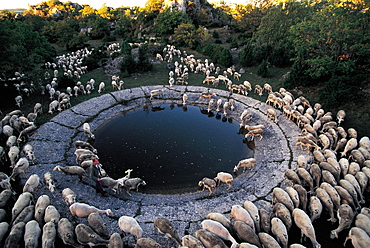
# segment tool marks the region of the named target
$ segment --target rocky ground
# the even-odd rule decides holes
[[[147,194],[132,192],[132,197],[125,193],[118,195],[113,194],[106,198],[96,194],[91,180],[87,178],[81,182],[77,177],[65,175],[61,172],[52,170],[57,165],[66,166],[75,164],[73,141],[87,139],[82,130],[82,124],[88,121],[93,131],[116,114],[145,106],[149,107],[161,104],[181,104],[184,92],[188,97],[188,104],[206,107],[209,100],[200,97],[201,93],[209,91],[205,87],[185,86],[175,86],[171,89],[166,86],[151,86],[128,89],[107,94],[89,100],[62,112],[47,123],[39,127],[36,133],[30,138],[29,143],[34,147],[37,159],[35,165],[30,167],[27,176],[36,173],[42,178],[47,171],[52,173],[57,183],[57,192],[53,196],[45,186],[38,187],[34,195],[36,200],[42,194],[50,195],[52,203],[59,210],[61,217],[65,217],[76,223],[87,223],[86,219],[72,217],[67,206],[62,199],[61,191],[68,187],[77,193],[77,201],[86,203],[102,209],[112,209],[114,217],[102,216],[108,227],[111,234],[115,232],[121,233],[117,221],[119,217],[124,215],[133,217],[137,220],[144,231],[143,237],[151,237],[164,247],[175,247],[175,242],[153,231],[153,218],[159,215],[170,220],[178,231],[180,238],[187,234],[192,234],[200,228],[200,223],[209,212],[219,212],[228,216],[233,205],[237,204],[242,205],[245,200],[253,201],[260,208],[270,209],[271,192],[273,188],[284,183],[283,176],[286,169],[296,167],[296,158],[302,154],[307,154],[299,149],[295,144],[299,131],[296,125],[289,121],[279,113],[279,123],[274,123],[266,118],[266,111],[270,106],[245,96],[215,89],[209,90],[217,94],[216,99],[221,98],[225,101],[233,98],[236,103],[236,109],[228,115],[238,121],[241,113],[246,109],[253,114],[253,118],[249,125],[262,124],[266,127],[262,140],[256,139],[254,154],[257,164],[253,172],[240,173],[234,180],[232,188],[227,192],[225,185],[219,187],[214,195],[208,197],[208,191],[173,195]],[[149,101],[150,90],[160,89],[164,92]],[[128,247],[133,245],[134,239],[132,235],[126,235],[123,239]]]

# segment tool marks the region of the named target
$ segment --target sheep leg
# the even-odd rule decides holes
[[[129,196],[133,196],[129,193],[130,189],[128,188],[127,187],[126,192]]]

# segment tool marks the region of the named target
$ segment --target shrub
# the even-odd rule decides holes
[[[268,68],[268,64],[266,60],[263,60],[261,64],[258,66],[257,71],[257,75],[261,76],[261,77],[265,78],[269,76]]]

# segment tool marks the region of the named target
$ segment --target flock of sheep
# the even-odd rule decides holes
[[[277,187],[273,189],[272,214],[264,209],[258,209],[252,201],[245,201],[243,205],[233,205],[230,212],[231,220],[220,213],[209,213],[201,224],[202,228],[191,235],[185,235],[180,239],[176,230],[169,220],[162,217],[154,217],[154,227],[161,233],[173,239],[181,247],[227,247],[227,243],[234,247],[288,247],[288,232],[294,222],[305,236],[311,240],[313,247],[321,247],[317,241],[312,223],[322,214],[324,208],[330,213],[330,222],[338,222],[338,227],[332,231],[331,238],[335,238],[343,229],[350,229],[347,239],[351,239],[354,247],[370,247],[370,209],[360,206],[365,202],[364,193],[369,190],[370,164],[370,140],[366,136],[358,140],[356,131],[352,128],[346,130],[340,126],[345,117],[345,111],[338,111],[336,121],[332,113],[323,110],[320,104],[311,105],[304,97],[295,98],[291,93],[282,88],[277,92],[273,92],[272,88],[267,82],[264,86],[255,85],[255,92],[262,96],[265,90],[268,95],[266,103],[278,109],[301,128],[302,134],[295,144],[308,151],[307,156],[298,156],[297,167],[286,171],[285,176],[292,184],[284,188]],[[104,210],[76,201],[76,194],[69,188],[63,189],[62,196],[68,206],[72,216],[88,219],[88,224],[79,223],[74,228],[73,221],[61,217],[48,195],[41,195],[37,200],[33,198],[33,192],[43,181],[36,175],[31,175],[26,181],[21,194],[17,197],[9,181],[19,176],[24,176],[30,162],[34,164],[35,158],[32,146],[23,143],[37,128],[34,123],[38,115],[42,114],[42,105],[36,104],[33,112],[25,117],[20,110],[11,111],[4,116],[1,122],[1,133],[6,139],[6,148],[0,147],[0,157],[2,164],[9,158],[13,173],[9,176],[0,172],[0,186],[4,189],[0,194],[0,242],[6,247],[16,247],[23,242],[25,247],[38,247],[40,238],[42,247],[54,247],[57,234],[65,244],[75,247],[105,245],[109,247],[123,247],[122,239],[119,233],[109,234],[104,222],[99,214],[114,215],[110,209]],[[157,54],[157,59],[170,62],[178,55],[174,69],[169,75],[169,85],[180,84],[188,84],[189,71],[206,74],[203,83],[217,85],[222,81],[230,92],[246,95],[253,89],[248,81],[235,85],[229,77],[239,81],[241,74],[230,67],[220,75],[220,68],[205,60],[204,62],[169,45],[164,50],[164,55]],[[73,89],[67,87],[66,92],[59,92],[57,88],[58,67],[67,76],[78,79],[86,70],[81,64],[82,60],[92,52],[84,49],[74,53],[57,57],[57,63],[46,63],[46,67],[54,70],[54,79],[42,89],[48,92],[51,101],[48,112],[61,111],[70,106],[70,97],[90,93],[94,88],[95,79],[89,80],[85,85],[78,81]],[[82,180],[89,175],[86,170],[92,166],[92,159],[97,157],[97,150],[85,141],[75,141],[76,166],[65,167],[57,166],[53,170],[77,176]],[[118,225],[123,232],[136,236],[136,247],[162,247],[151,238],[144,238],[142,229],[136,220],[129,216],[121,216],[118,220]],[[124,178],[114,179],[105,175],[101,180],[103,186],[117,193],[123,186],[128,194],[130,190],[146,184],[139,178],[130,178],[130,169]],[[245,137],[253,139],[257,137],[263,138],[264,125],[251,126],[247,124],[253,117],[246,109],[240,116],[240,127],[246,131]],[[225,115],[236,107],[233,99],[223,103],[221,99],[215,100],[215,94],[205,92],[200,96],[209,100],[208,113],[215,108],[218,113],[223,108]],[[226,172],[221,172],[213,179],[204,177],[198,185],[208,189],[211,196],[218,182],[225,182],[230,190],[233,176]],[[235,166],[234,172],[240,168],[252,170],[258,161],[252,158],[242,160]],[[44,181],[51,193],[55,193],[53,174],[47,171],[44,175]],[[124,83],[115,75],[112,79],[112,89],[122,90]],[[267,117],[277,123],[278,119],[278,112],[271,108],[267,112]],[[95,137],[86,122],[83,126],[88,139]],[[106,83],[101,82],[98,88],[99,93],[103,92]],[[161,91],[152,91],[149,98],[160,95]],[[20,107],[23,99],[17,97],[16,104]],[[187,97],[185,93],[182,101],[186,105]],[[289,247],[304,247],[297,243]],[[109,49],[119,49],[118,44]],[[11,220],[6,221],[10,212]],[[45,73],[46,79],[51,76]]]

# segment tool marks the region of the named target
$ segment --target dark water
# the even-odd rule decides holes
[[[147,193],[176,193],[198,190],[197,182],[204,177],[214,178],[219,171],[232,173],[232,169],[241,159],[253,157],[253,153],[244,142],[244,136],[239,133],[239,123],[229,118],[213,114],[209,115],[202,113],[200,107],[190,106],[185,107],[177,106],[164,105],[153,108],[143,108],[120,115],[111,119],[94,133],[96,137],[94,145],[97,149],[101,163],[111,178],[119,178],[124,176],[127,169],[134,169],[130,177],[141,177],[148,185],[140,189]]]

